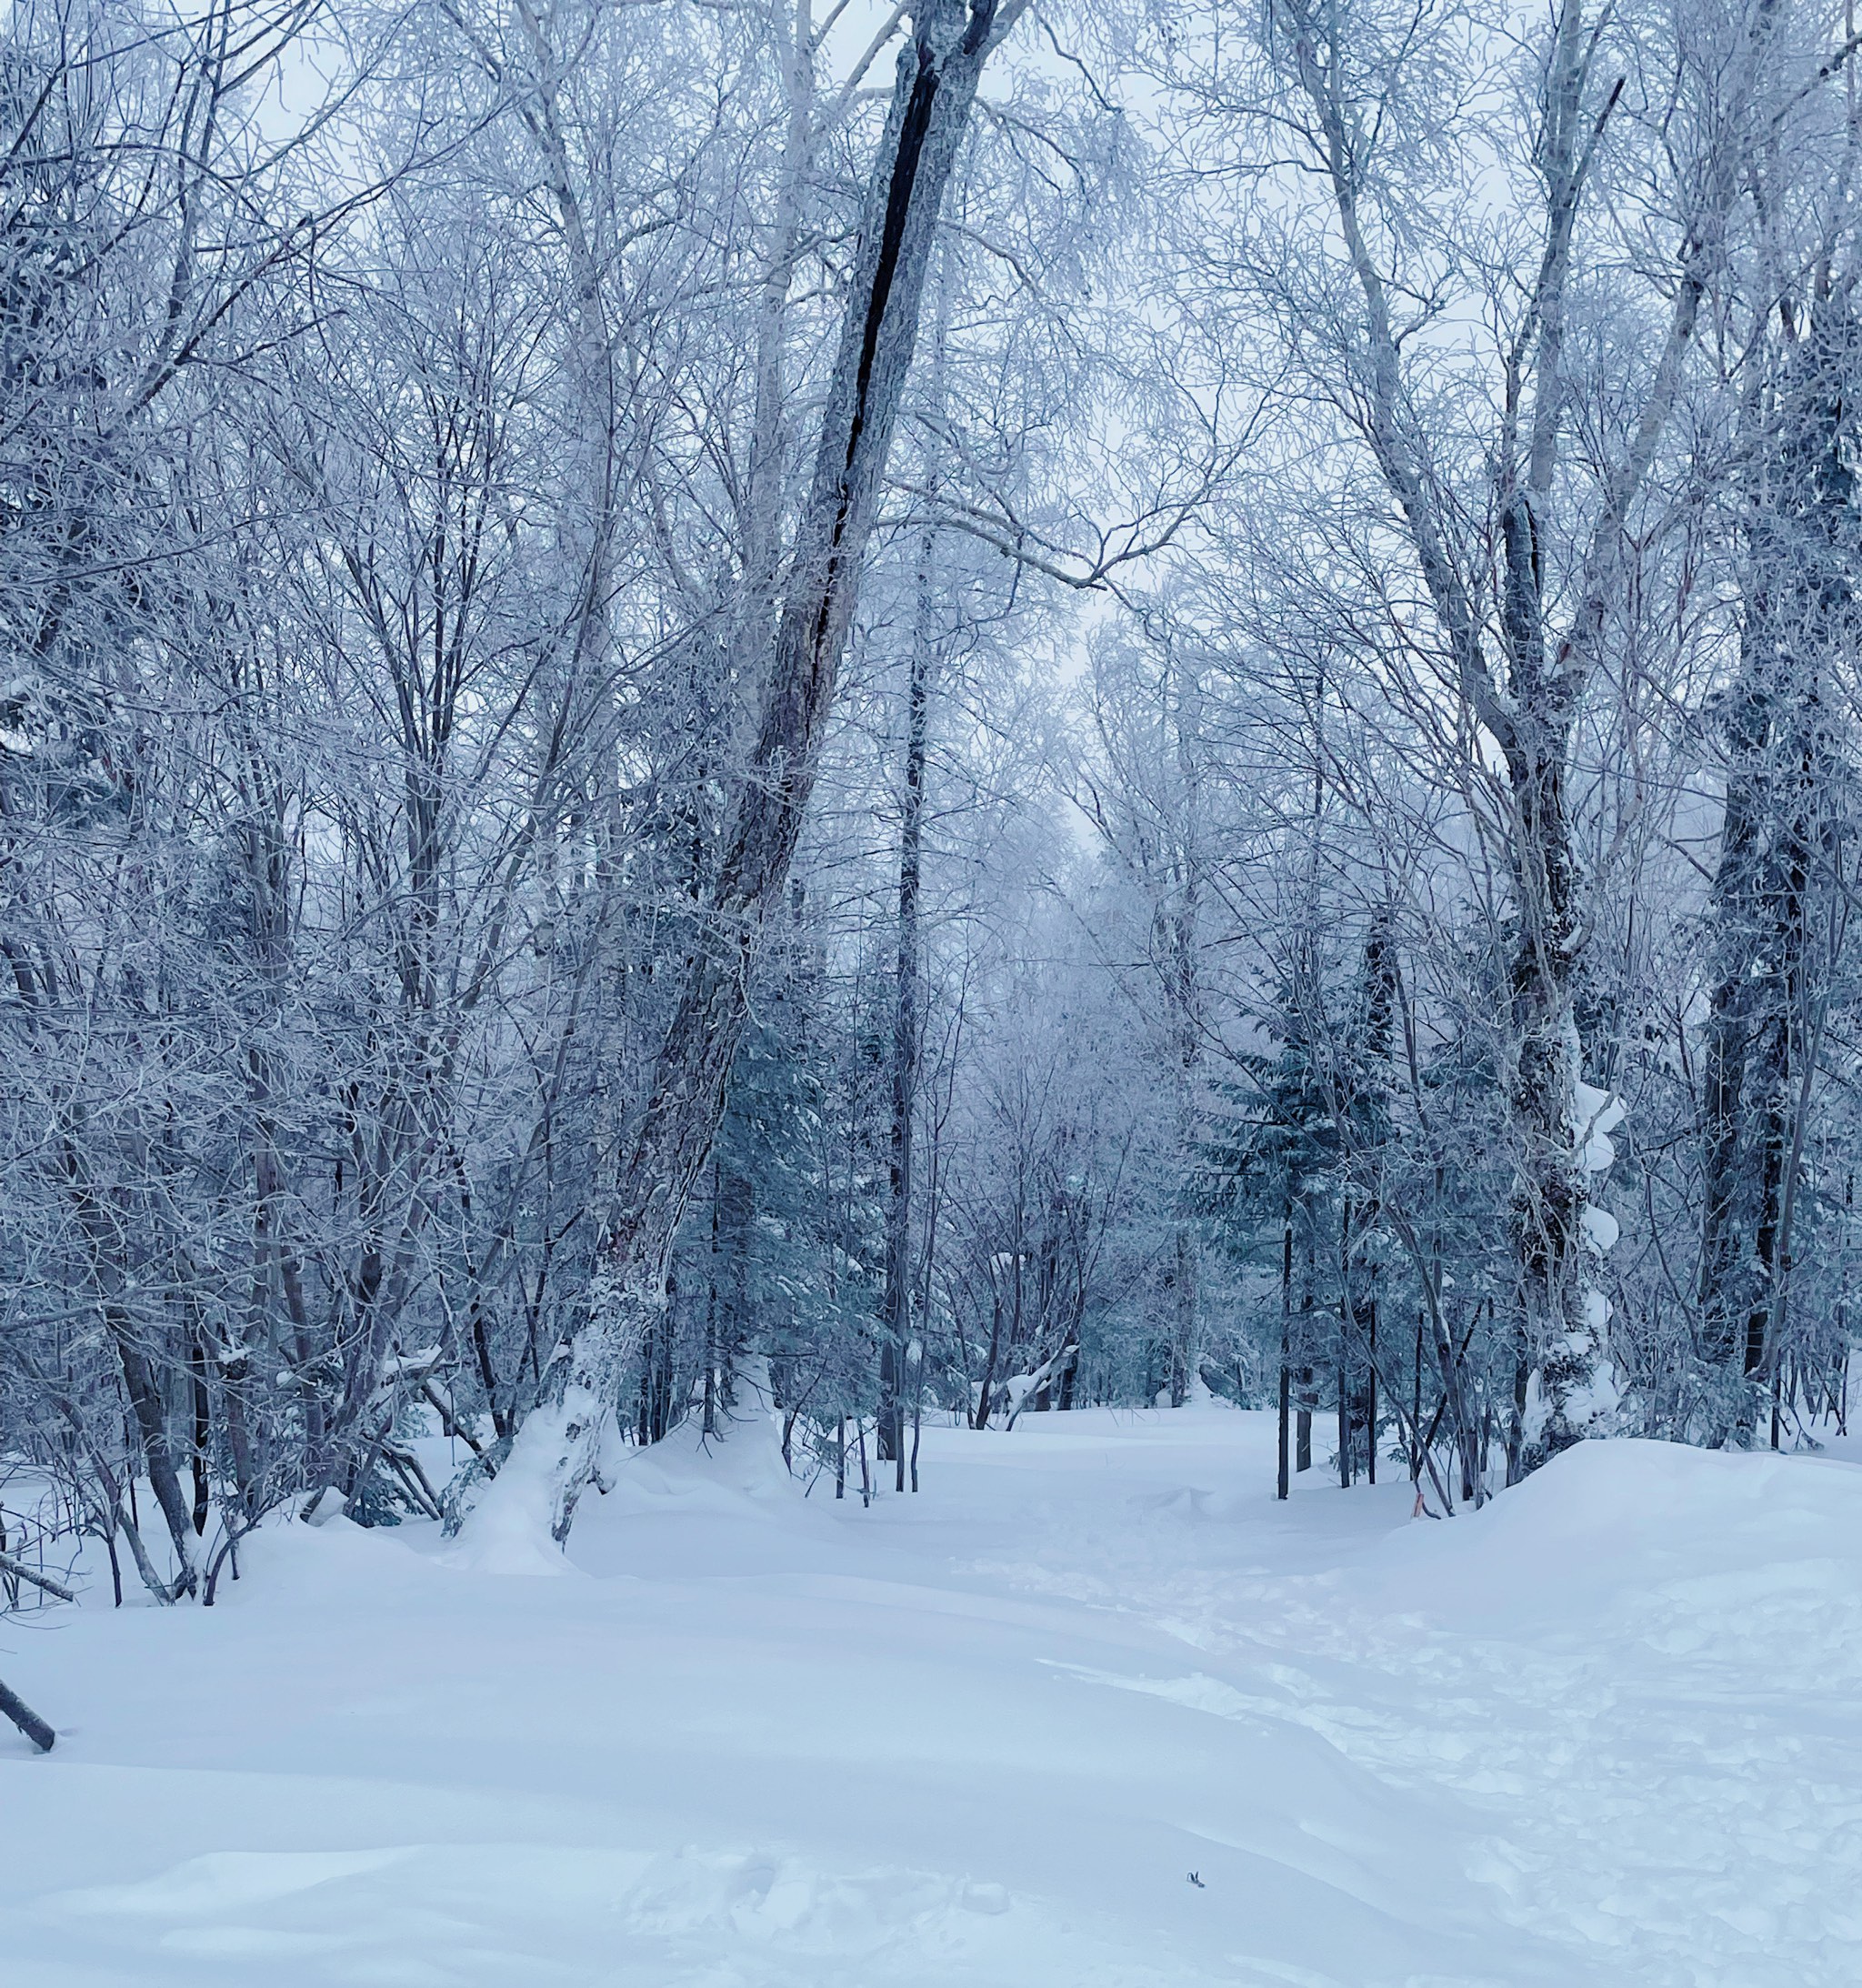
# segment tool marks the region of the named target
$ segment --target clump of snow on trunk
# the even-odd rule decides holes
[[[452,1549],[443,1557],[447,1564],[480,1572],[518,1576],[560,1575],[569,1565],[552,1529],[565,1455],[574,1445],[576,1425],[603,1417],[600,1404],[571,1389],[560,1401],[540,1403],[524,1421],[496,1474],[478,1494]]]

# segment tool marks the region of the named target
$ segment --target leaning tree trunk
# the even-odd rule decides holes
[[[0,1715],[9,1720],[42,1752],[51,1752],[55,1742],[55,1733],[53,1728],[2,1682],[0,1682]]]
[[[777,627],[760,728],[737,791],[713,894],[708,932],[696,949],[605,1228],[585,1320],[551,1362],[544,1398],[521,1431],[507,1478],[519,1485],[546,1484],[553,1537],[566,1540],[633,1355],[664,1307],[670,1249],[687,1199],[708,1157],[746,1009],[746,993],[764,914],[780,899],[802,827],[914,346],[936,218],[997,24],[997,0],[926,0],[899,60],[893,95],[863,214],[860,244],[825,410],[813,482],[799,520],[788,592]]]

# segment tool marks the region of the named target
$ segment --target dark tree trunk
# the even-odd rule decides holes
[[[910,660],[905,789],[901,824],[896,974],[891,1070],[891,1120],[880,1374],[880,1405],[876,1438],[878,1459],[896,1464],[896,1489],[905,1489],[905,1464],[903,1383],[911,1332],[911,1219],[913,1142],[919,1059],[919,909],[925,778],[928,729],[929,675],[932,657],[931,587],[934,537],[926,530],[919,545],[917,622]]]
[[[193,1484],[192,1524],[197,1538],[205,1533],[210,1506],[209,1465],[210,1418],[206,1353],[201,1329],[196,1325],[190,1330],[188,1347],[189,1381],[193,1418],[193,1439],[190,1456]]]
[[[1377,1318],[1376,1300],[1374,1292],[1369,1301],[1367,1325],[1369,1358],[1366,1383],[1365,1408],[1365,1423],[1366,1433],[1366,1481],[1373,1487],[1376,1481],[1378,1404],[1376,1360]]]
[[[1348,1358],[1342,1319],[1336,1380],[1337,1459],[1340,1487],[1349,1489],[1353,1481],[1352,1453],[1353,1427]]]
[[[198,1582],[194,1556],[195,1537],[177,1468],[165,1401],[141,1342],[136,1320],[121,1302],[106,1298],[103,1306],[105,1323],[116,1355],[123,1384],[139,1435],[145,1471],[169,1533],[178,1567],[173,1592],[193,1594]],[[99,1263],[112,1286],[119,1281],[113,1270]]]
[[[1277,1471],[1276,1496],[1283,1501],[1289,1496],[1289,1421],[1291,1406],[1291,1290],[1293,1259],[1293,1227],[1290,1202],[1283,1212],[1281,1271],[1282,1291],[1282,1324],[1278,1378],[1277,1421]]]
[[[1289,1461],[1289,1423],[1291,1371],[1286,1357],[1286,1349],[1283,1343],[1278,1379],[1277,1456],[1276,1498],[1285,1501],[1290,1492]]]
[[[1703,1192],[1698,1303],[1701,1360],[1724,1377],[1708,1435],[1749,1441],[1766,1379],[1778,1380],[1784,1350],[1779,1344],[1805,1091],[1813,1068],[1812,895],[1830,833],[1829,801],[1843,785],[1821,698],[1826,673],[1855,643],[1858,539],[1847,382],[1855,366],[1854,331],[1838,306],[1821,306],[1799,342],[1787,339],[1775,392],[1747,404],[1755,464],[1749,497],[1740,674],[1721,711],[1728,758],[1720,849],[1710,899],[1716,978],[1703,1053],[1699,1122]]]
[[[993,1392],[1001,1354],[1004,1318],[1000,1290],[992,1296],[991,1331],[976,1406],[972,1418],[973,1427],[978,1430],[986,1429],[993,1406]]]

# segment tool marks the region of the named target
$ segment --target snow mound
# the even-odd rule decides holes
[[[452,1548],[437,1556],[439,1563],[466,1571],[499,1576],[548,1577],[564,1575],[570,1566],[550,1532],[554,1469],[564,1446],[562,1409],[535,1411],[526,1421],[496,1478],[480,1491]]]
[[[581,1501],[569,1555],[558,1548],[549,1530],[552,1468],[562,1446],[550,1416],[538,1412],[526,1422],[497,1477],[482,1490],[453,1545],[436,1556],[440,1564],[468,1572],[513,1577],[558,1576],[576,1569],[576,1548],[593,1544],[618,1521],[677,1514],[703,1514],[736,1520],[798,1504],[803,1490],[783,1461],[777,1419],[753,1400],[707,1437],[696,1416],[646,1449],[626,1449],[611,1441],[605,1457],[606,1496],[592,1488]]]
[[[659,1443],[627,1453],[613,1474],[612,1487],[603,1507],[606,1513],[641,1515],[676,1511],[739,1513],[773,1505],[788,1506],[800,1501],[802,1483],[791,1474],[782,1456],[778,1419],[757,1405],[722,1421],[717,1433],[707,1438],[696,1417],[670,1432]]]
[[[1391,1542],[1386,1569],[1392,1590],[1406,1589],[1430,1613],[1510,1622],[1643,1614],[1683,1601],[1733,1617],[1790,1589],[1815,1592],[1845,1616],[1862,1606],[1862,1468],[1843,1462],[1766,1452],[1713,1452],[1642,1439],[1577,1443],[1483,1510],[1441,1524],[1410,1529]]]

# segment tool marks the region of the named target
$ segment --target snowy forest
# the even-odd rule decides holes
[[[0,1975],[11,1988],[1844,1988],[1862,1981],[1862,1436],[1848,1428],[1862,1260],[1862,23],[1847,0],[5,0],[0,5]]]
[[[465,1527],[497,1482],[545,1502],[557,1541],[626,1451],[770,1403],[791,1470],[848,1500],[916,1489],[925,1428],[1226,1401],[1277,1413],[1278,1478],[1401,1479],[1437,1514],[1483,1503],[1587,1436],[1788,1450],[1844,1418],[1855,1262],[1862,959],[1848,929],[1859,846],[1862,35],[1825,0],[15,0],[0,48],[0,1496],[9,1580],[84,1538],[105,1548],[117,1590],[207,1601],[238,1540],[275,1512]]]

